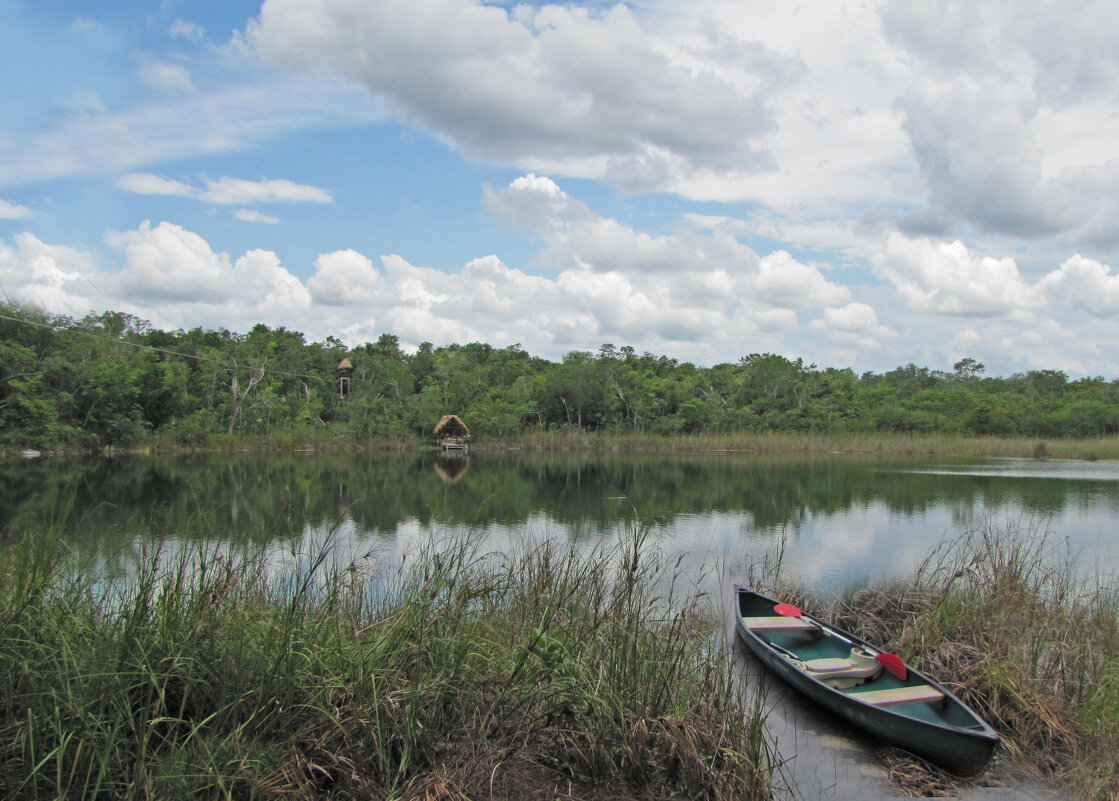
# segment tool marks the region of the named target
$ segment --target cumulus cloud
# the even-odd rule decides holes
[[[1096,318],[1110,318],[1119,315],[1119,275],[1113,274],[1110,267],[1095,260],[1076,255],[1061,264],[1059,269],[1046,275],[1039,283],[1038,289],[1055,301],[1067,304],[1075,310],[1086,312]]]
[[[1040,301],[1034,289],[1023,280],[1012,258],[975,257],[962,242],[939,243],[924,239],[910,239],[895,234],[890,236],[883,253],[875,259],[875,270],[883,278],[891,282],[907,306],[915,310],[940,314],[970,316],[989,316],[1006,314],[1040,305]]]
[[[108,236],[108,244],[125,252],[125,266],[115,277],[122,297],[134,301],[190,302],[197,301],[213,303],[228,299],[236,290],[232,280],[232,266],[227,254],[214,252],[202,237],[171,223],[162,222],[154,228],[146,221],[135,231],[112,233]]]
[[[787,251],[779,250],[761,259],[759,272],[752,282],[757,297],[774,305],[790,308],[810,308],[834,305],[849,299],[852,294],[847,287],[828,281],[817,268],[797,261]]]
[[[346,250],[320,255],[314,262],[315,271],[308,281],[308,288],[314,301],[319,304],[330,306],[339,305],[367,305],[377,302],[384,279],[368,257],[353,250]]]
[[[1081,197],[1108,163],[1119,157],[1119,142],[1104,133],[1115,125],[1112,103],[1119,80],[1119,58],[1103,42],[1119,34],[1113,10],[1104,2],[1030,4],[1016,7],[941,1],[918,4],[892,0],[881,7],[884,28],[891,40],[905,48],[913,62],[913,77],[898,105],[934,212],[984,232],[1034,238],[1060,232],[1076,233],[1092,222],[1094,201]],[[1061,173],[1077,167],[1077,173]]]
[[[57,313],[70,314],[86,311],[92,298],[99,294],[93,280],[97,275],[96,263],[90,255],[69,247],[45,243],[30,233],[21,233],[14,236],[15,248],[0,244],[0,287],[7,298],[30,303]]]
[[[605,272],[635,271],[645,275],[682,272],[743,275],[758,270],[757,254],[728,235],[702,236],[698,234],[653,236],[591,211],[586,204],[570,197],[551,179],[530,174],[516,179],[502,190],[486,189],[484,199],[487,211],[513,229],[532,232],[545,246],[535,259],[540,264],[558,268]]]
[[[675,233],[653,235],[596,213],[549,178],[530,174],[485,193],[486,208],[495,218],[537,239],[545,275],[533,275],[492,254],[470,259],[457,271],[416,265],[400,254],[372,256],[350,249],[319,254],[305,279],[270,250],[250,250],[238,256],[215,250],[202,235],[166,221],[108,235],[113,256],[100,266],[91,254],[46,243],[27,233],[17,236],[13,247],[0,246],[0,283],[7,294],[74,315],[105,308],[135,313],[162,328],[209,326],[244,330],[258,322],[299,329],[315,340],[333,334],[355,344],[391,331],[406,344],[484,341],[500,347],[518,342],[530,352],[551,358],[613,342],[706,364],[734,360],[749,352],[777,352],[850,367],[868,358],[948,367],[963,354],[987,361],[990,371],[1074,366],[1112,360],[1100,346],[1119,322],[1119,279],[1105,263],[1082,256],[1070,258],[1032,286],[1021,277],[1014,259],[985,256],[960,243],[894,236],[882,239],[874,268],[885,284],[873,287],[845,286],[831,277],[839,270],[823,263],[805,263],[782,249],[761,256],[734,237],[749,229],[745,222],[710,216],[682,220]],[[156,176],[130,177],[150,190],[177,193],[191,185]],[[1079,336],[1072,314],[1098,322],[1094,338]]]
[[[889,328],[880,324],[873,308],[865,303],[853,302],[842,307],[825,309],[822,317],[810,323],[812,328],[829,333],[833,340],[841,344],[854,345],[864,349],[881,347],[883,340],[893,335]]]
[[[104,303],[114,298],[125,311],[142,310],[141,315],[162,327],[206,325],[235,328],[239,326],[246,328],[258,322],[295,326],[312,306],[311,295],[299,279],[282,266],[275,252],[252,249],[233,261],[225,252],[215,252],[203,238],[174,224],[163,222],[156,226],[146,222],[135,230],[111,233],[107,238],[108,244],[124,252],[124,266],[118,270],[102,270],[95,278],[105,296]]]
[[[752,47],[753,82],[736,81],[722,71],[666,53],[626,6],[619,4],[599,13],[568,6],[518,7],[512,12],[473,0],[436,0],[419,4],[402,0],[372,4],[354,0],[314,5],[294,0],[268,0],[247,30],[247,39],[262,57],[274,63],[308,68],[329,67],[366,86],[373,96],[408,123],[425,128],[474,157],[514,164],[567,165],[567,174],[611,172],[618,180],[642,188],[664,185],[666,177],[700,168],[754,171],[768,166],[770,158],[755,145],[773,124],[766,106],[785,61],[759,44]]]
[[[1034,98],[1031,91],[1017,92],[1005,81],[975,81],[964,75],[941,80],[925,79],[916,82],[901,103],[906,115],[906,129],[927,185],[933,207],[952,218],[966,220],[982,230],[1033,238],[1054,233],[1071,221],[1063,219],[1062,191],[1054,198],[1055,187],[1046,187],[1042,179],[1041,154],[1029,124]]]
[[[533,352],[558,358],[567,350],[592,348],[605,341],[632,343],[652,352],[680,354],[698,360],[734,359],[746,339],[755,351],[797,327],[795,308],[820,308],[847,300],[850,292],[827,281],[818,269],[779,252],[763,259],[725,233],[684,230],[679,234],[654,236],[596,214],[549,179],[527,174],[504,189],[487,192],[488,210],[541,240],[541,257],[555,270],[552,276],[533,275],[504,263],[496,254],[475,258],[456,273],[415,265],[399,255],[382,255],[380,263],[352,249],[322,254],[314,261],[312,274],[302,283],[271,251],[253,250],[235,259],[212,248],[201,235],[166,221],[108,235],[106,242],[124,258],[120,269],[97,269],[88,263],[81,274],[97,284],[107,307],[140,310],[157,325],[173,327],[191,319],[229,326],[234,319],[287,324],[321,337],[329,333],[372,339],[388,329],[409,343],[483,340],[501,345],[518,342]],[[174,194],[193,191],[190,185],[153,175],[129,175],[126,183],[144,191]]]

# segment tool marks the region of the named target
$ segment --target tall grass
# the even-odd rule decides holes
[[[1119,796],[1119,597],[1114,577],[1092,576],[1042,525],[986,522],[961,538],[945,544],[931,553],[911,582],[866,587],[841,600],[833,611],[838,624],[870,641],[882,644],[945,683],[1002,734],[1004,758],[1017,771],[1067,784],[1086,798],[1113,799]]]
[[[1044,439],[1021,437],[995,437],[940,433],[932,434],[865,432],[828,433],[818,432],[734,432],[667,435],[624,431],[579,431],[571,429],[534,430],[495,442],[479,436],[478,447],[511,446],[528,450],[559,451],[714,452],[723,451],[757,453],[840,453],[895,456],[941,456],[965,458],[1017,458],[1119,459],[1119,436],[1111,435],[1092,438]]]
[[[571,428],[531,429],[505,435],[478,433],[470,446],[477,451],[509,449],[548,452],[663,452],[684,453],[733,452],[769,454],[858,454],[880,456],[939,456],[965,458],[1016,458],[1106,460],[1119,460],[1119,435],[1079,438],[999,437],[943,433],[881,432],[789,432],[777,431],[662,434],[624,430],[580,430]],[[354,451],[400,453],[413,453],[435,446],[430,438],[407,434],[367,437],[357,433],[318,426],[274,431],[265,435],[211,433],[185,442],[171,432],[163,432],[123,450],[148,454],[193,451],[214,453],[316,451]],[[0,447],[0,460],[19,458],[18,449]]]
[[[12,799],[330,799],[609,798],[761,799],[769,797],[770,776],[759,708],[731,676],[731,661],[705,597],[675,594],[673,578],[638,528],[623,542],[590,555],[545,541],[515,554],[478,554],[460,539],[433,544],[385,577],[374,559],[339,560],[330,545],[298,554],[282,574],[265,555],[229,555],[211,548],[147,553],[128,583],[106,585],[65,563],[40,535],[0,547],[0,796]]]

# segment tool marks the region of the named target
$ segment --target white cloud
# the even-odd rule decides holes
[[[244,76],[231,66],[223,74],[219,87],[202,92],[178,93],[172,99],[138,102],[122,108],[88,104],[54,117],[31,133],[0,137],[0,187],[44,181],[63,176],[112,175],[171,160],[207,154],[228,153],[249,148],[295,131],[368,123],[383,118],[383,113],[371,107],[360,89],[348,84],[324,83],[315,76],[276,74]]]
[[[982,230],[1033,237],[1054,232],[1073,222],[1065,218],[1064,194],[1055,187],[1045,187],[1042,178],[1042,156],[1030,124],[1037,100],[1029,86],[1017,85],[1007,80],[974,79],[955,75],[941,79],[926,78],[916,81],[900,103],[906,114],[906,128],[929,191],[932,207],[954,219],[965,219]]]
[[[137,74],[142,83],[155,89],[184,91],[193,90],[194,87],[189,70],[180,65],[157,61],[145,61],[138,68]]]
[[[238,259],[234,265],[232,285],[239,300],[250,300],[265,310],[264,316],[271,318],[281,314],[287,319],[298,319],[298,315],[303,314],[312,306],[310,294],[300,280],[281,265],[280,260],[274,252],[255,248]]]
[[[818,268],[798,262],[787,251],[779,250],[761,259],[759,272],[752,284],[757,297],[774,305],[790,308],[811,308],[834,305],[849,299],[852,294],[847,287],[827,281]]]
[[[1053,300],[1066,304],[1078,311],[1082,311],[1098,318],[1110,318],[1119,315],[1119,275],[1113,274],[1110,267],[1095,260],[1075,255],[1060,265],[1059,269],[1045,276],[1038,284],[1038,288]]]
[[[685,57],[689,53],[668,53],[626,6],[619,4],[598,14],[576,7],[548,6],[536,9],[521,5],[513,12],[469,0],[396,1],[373,4],[352,0],[314,5],[294,0],[267,0],[246,36],[263,58],[287,66],[332,68],[359,82],[403,120],[425,128],[475,157],[516,164],[568,165],[568,174],[587,169],[599,175],[609,172],[633,187],[663,186],[666,177],[699,168],[754,171],[767,165],[768,157],[756,147],[757,138],[773,126],[765,105],[788,65],[761,46],[752,46],[752,59],[736,67],[742,79]]]
[[[182,182],[148,173],[132,173],[120,177],[115,184],[120,188],[138,194],[195,197],[198,195],[199,190]]]
[[[758,270],[758,256],[728,235],[701,236],[694,234],[653,236],[594,213],[582,202],[569,197],[550,179],[530,174],[517,179],[501,190],[486,189],[484,200],[487,211],[514,229],[530,231],[546,245],[536,258],[537,263],[561,269],[576,269],[601,272],[636,271],[646,276],[657,273],[728,273],[738,276]]]
[[[267,224],[276,224],[280,223],[280,219],[274,216],[268,215],[253,209],[238,209],[233,212],[234,217],[243,221]]]
[[[101,23],[87,18],[78,16],[73,18],[70,22],[68,27],[72,31],[85,33],[102,34],[105,29]]]
[[[361,83],[403,123],[426,129],[474,158],[551,173],[601,179],[629,191],[661,190],[706,200],[754,200],[790,245],[864,250],[866,243],[851,226],[852,210],[880,205],[911,235],[965,236],[975,232],[1032,239],[1061,234],[1097,247],[1119,248],[1119,190],[1109,177],[1107,162],[1119,159],[1119,120],[1111,101],[1119,84],[1119,58],[1107,44],[1119,31],[1112,9],[1101,0],[1087,0],[1070,13],[1059,3],[1018,6],[864,0],[831,5],[766,2],[744,5],[715,0],[594,10],[559,6],[503,8],[471,0],[368,4],[353,0],[311,5],[294,0],[267,0],[245,38],[262,57],[285,66],[333,69]]]
[[[137,230],[110,234],[107,238],[110,245],[125,252],[125,266],[115,277],[122,296],[131,301],[182,302],[218,302],[229,299],[236,290],[232,278],[232,266],[227,254],[214,252],[203,238],[174,224],[162,222],[154,228],[146,220]]]
[[[936,243],[926,239],[909,239],[893,233],[889,238],[884,251],[875,261],[875,271],[883,278],[893,283],[899,295],[910,309],[940,314],[970,316],[1000,315],[1035,307],[1041,302],[1035,291],[1021,277],[1013,258],[974,257],[962,242]]]
[[[197,196],[202,200],[223,205],[233,204],[283,202],[303,202],[326,203],[332,202],[331,194],[326,190],[313,186],[297,184],[291,181],[280,179],[253,181],[226,177],[213,181],[204,178],[206,189]]]
[[[194,198],[201,201],[222,205],[281,202],[304,202],[327,203],[332,202],[332,196],[328,191],[314,186],[297,184],[288,180],[276,179],[255,181],[226,177],[215,180],[202,177],[204,186],[200,187],[148,173],[133,173],[121,177],[117,182],[118,187],[141,194],[172,195]]]
[[[196,23],[179,19],[175,19],[168,29],[171,36],[175,38],[191,41],[202,41],[205,37],[205,29]]]
[[[0,219],[8,219],[12,220],[21,219],[25,219],[33,215],[34,212],[28,207],[12,202],[0,198]]]
[[[316,303],[328,306],[339,305],[366,305],[378,302],[384,280],[369,258],[353,250],[345,250],[318,256],[314,264],[315,272],[308,281],[307,285],[313,299]]]
[[[1093,241],[1102,241],[1093,210],[1099,206],[1092,187],[1119,155],[1113,99],[1119,82],[1119,58],[1109,43],[1119,32],[1111,5],[1095,0],[1079,3],[1032,3],[1016,6],[944,2],[916,3],[892,0],[882,5],[883,27],[892,41],[907,50],[914,76],[899,103],[933,210],[954,222],[988,232],[1031,239],[1058,232]],[[1113,225],[1104,237],[1112,248],[1119,239]],[[1106,193],[1114,204],[1115,190]]]
[[[96,264],[90,255],[69,247],[44,243],[29,232],[14,235],[15,248],[0,245],[0,292],[7,298],[29,303],[61,314],[83,314],[100,294],[93,281],[96,277]]]
[[[894,335],[890,329],[880,324],[873,308],[865,303],[853,302],[842,307],[825,309],[822,317],[810,323],[812,328],[829,333],[833,339],[841,344],[854,345],[864,349],[881,347],[883,340]]]

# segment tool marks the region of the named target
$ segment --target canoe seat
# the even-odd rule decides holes
[[[881,672],[882,667],[873,654],[863,652],[859,647],[851,649],[849,657],[843,658],[824,658],[809,660],[803,663],[804,669],[811,675],[821,678],[868,678],[876,675]]]
[[[866,652],[858,646],[852,648],[848,657],[818,658],[804,661],[787,657],[792,664],[812,677],[821,681],[836,689],[847,689],[863,684],[869,679],[877,677],[882,672],[882,666],[872,653]]]
[[[864,691],[849,693],[849,697],[858,699],[879,706],[899,703],[939,701],[945,697],[944,693],[929,685],[917,685],[883,690]]]
[[[806,619],[793,617],[771,616],[764,616],[760,617],[744,617],[743,620],[746,627],[751,630],[760,630],[809,631],[819,629],[816,625]]]

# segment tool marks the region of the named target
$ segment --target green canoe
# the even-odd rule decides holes
[[[886,743],[908,751],[958,776],[976,775],[987,765],[999,743],[999,735],[963,702],[934,680],[860,639],[751,589],[736,587],[736,629],[747,646],[773,672],[816,703]]]

